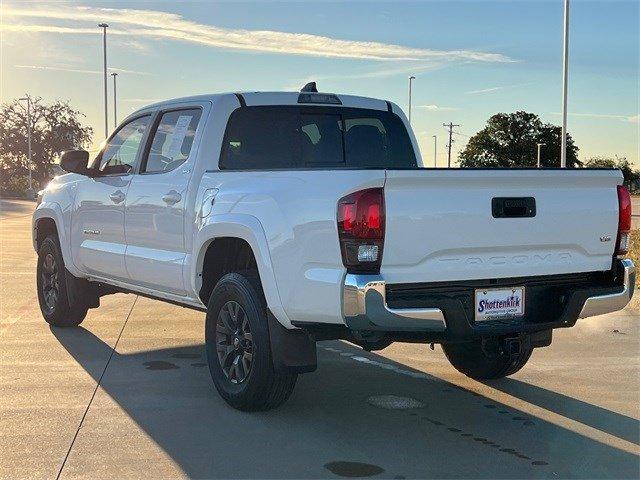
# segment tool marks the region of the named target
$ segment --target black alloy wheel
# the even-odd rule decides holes
[[[45,307],[48,313],[52,313],[55,309],[58,303],[58,299],[60,295],[60,269],[53,253],[47,253],[42,263],[41,278],[42,291]]]
[[[234,384],[241,383],[250,375],[253,358],[253,349],[252,336],[248,319],[246,313],[239,303],[232,300],[225,303],[219,313],[216,326],[216,343],[218,358],[222,369],[226,377]]]

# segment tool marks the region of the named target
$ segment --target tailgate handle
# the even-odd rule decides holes
[[[492,200],[492,214],[494,218],[519,218],[536,217],[536,205],[534,197],[494,197]]]

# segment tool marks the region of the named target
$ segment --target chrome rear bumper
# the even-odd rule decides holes
[[[346,325],[353,329],[366,329],[398,331],[411,330],[429,333],[447,332],[447,322],[441,308],[392,308],[387,305],[386,294],[386,283],[381,275],[372,275],[346,274],[344,282],[343,293],[343,314]],[[630,259],[619,260],[617,267],[622,276],[622,283],[604,290],[619,292],[586,297],[578,318],[584,318],[621,310],[628,304],[633,295],[635,282],[635,266]],[[573,325],[576,319],[576,313],[580,307],[579,303],[570,309],[572,317],[568,323],[566,319],[561,323],[550,325],[549,329]]]
[[[421,330],[431,332],[441,332],[446,330],[446,322],[442,311],[437,308],[421,308],[393,309],[387,306],[386,299],[386,284],[380,275],[368,275],[346,274],[343,292],[343,313],[347,325],[358,325],[363,328],[369,327],[388,327],[392,329],[401,329],[405,326],[413,328],[419,325]]]
[[[618,293],[589,297],[586,301],[578,318],[583,318],[605,314],[623,309],[630,301],[634,293],[635,281],[635,267],[633,261],[629,259],[624,259],[619,261],[623,271],[623,276],[622,291]]]

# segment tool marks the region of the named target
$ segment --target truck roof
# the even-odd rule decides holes
[[[241,95],[247,106],[276,105],[298,105],[298,99],[301,92],[237,92],[231,93],[205,94],[176,98],[154,103],[138,109],[138,112],[153,108],[173,105],[182,103],[207,101],[214,102],[225,96],[236,96]],[[343,107],[360,108],[380,110],[388,110],[388,102],[384,100],[367,97],[331,93],[339,98]]]

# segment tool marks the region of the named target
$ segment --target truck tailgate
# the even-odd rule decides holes
[[[388,283],[434,282],[547,275],[609,270],[612,264],[618,221],[617,185],[622,183],[622,174],[616,170],[387,170],[385,188],[386,231],[381,273]],[[535,216],[523,216],[522,201],[508,203],[516,208],[507,208],[505,217],[495,218],[491,202],[495,197],[499,207],[507,199],[535,198]]]

